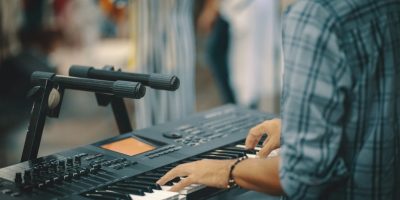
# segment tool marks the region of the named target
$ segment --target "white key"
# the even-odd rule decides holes
[[[247,153],[246,156],[249,158],[257,158],[259,157],[255,154],[251,154]],[[246,150],[246,149],[245,145],[238,144],[240,145],[236,145],[236,147],[241,148],[244,150]],[[259,147],[255,147],[255,149],[257,152],[262,148]]]
[[[130,197],[135,200],[178,200],[179,196],[179,193],[175,192],[159,190],[153,190],[153,193],[145,193],[145,195],[143,196],[136,195],[132,194],[130,194]]]
[[[184,194],[186,195],[197,191],[202,189],[206,187],[205,185],[196,184],[192,184],[192,185],[185,187],[180,193],[180,194]]]
[[[267,156],[270,157],[274,157],[279,155],[279,153],[280,149],[279,148],[274,150]],[[254,154],[247,154],[246,153],[247,157],[252,158],[258,158],[258,155]],[[261,149],[261,147],[256,147],[254,148],[257,152],[258,153]],[[245,149],[245,145],[237,145],[235,146],[241,148]]]
[[[186,195],[194,192],[204,188],[207,186],[203,185],[197,184],[193,184],[191,185],[186,187],[180,191],[179,190],[179,194],[184,195]],[[161,186],[162,190],[165,191],[169,191],[172,187],[173,186],[169,186],[163,185],[165,186]],[[183,179],[185,178],[180,178]],[[175,183],[174,184],[175,186]]]
[[[163,189],[161,190],[166,191],[168,191],[173,187],[171,186],[164,185],[160,187]]]
[[[255,154],[247,154],[245,155],[249,158],[257,158],[259,157]]]
[[[240,144],[235,146],[243,149],[245,149],[243,150],[247,149],[245,145]],[[254,150],[259,151],[261,150],[261,147],[255,147]]]

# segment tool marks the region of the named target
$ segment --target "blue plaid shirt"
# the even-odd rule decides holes
[[[283,35],[284,60],[285,62],[282,101],[281,165],[280,170],[281,183],[288,199],[383,199],[396,200],[400,199],[400,21],[400,0],[298,0],[288,11],[285,17]]]

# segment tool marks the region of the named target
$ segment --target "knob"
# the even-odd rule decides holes
[[[57,163],[51,163],[50,168],[52,171],[57,171]]]
[[[65,168],[65,161],[64,160],[60,160],[59,162],[58,160],[58,166],[61,168]]]
[[[101,169],[101,165],[99,164],[94,164],[93,167],[96,171],[97,170]]]
[[[168,133],[163,133],[163,136],[170,139],[177,139],[182,137],[182,134],[178,132],[166,132]]]
[[[35,174],[39,174],[40,170],[40,168],[39,167],[35,167],[32,169],[32,173]],[[26,171],[25,170],[25,172],[26,172]]]
[[[73,166],[73,158],[67,158],[67,166]]]
[[[32,174],[30,170],[25,170],[24,174],[24,178],[25,184],[30,184],[32,180]]]
[[[81,157],[79,156],[75,156],[75,163],[80,164],[81,162]]]
[[[19,172],[18,171],[15,175],[15,184],[17,185],[21,185],[23,181],[22,180],[22,174]]]
[[[49,165],[47,164],[43,164],[42,166],[42,170],[41,171],[47,172],[49,168]]]

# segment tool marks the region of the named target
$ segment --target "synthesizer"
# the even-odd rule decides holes
[[[246,150],[243,144],[249,129],[262,121],[273,118],[273,115],[230,105],[226,105],[218,108],[191,116],[179,121],[171,122],[128,133],[80,147],[31,160],[0,169],[0,200],[14,200],[37,199],[43,200],[52,199],[73,199],[92,200],[103,199],[107,200],[118,199],[128,200],[135,199],[172,199],[204,199],[220,193],[226,192],[226,190],[207,187],[195,184],[187,187],[178,193],[169,191],[172,185],[178,182],[180,178],[176,178],[163,186],[157,185],[155,182],[168,171],[179,164],[202,159],[233,159],[245,156],[254,157],[259,149],[251,150]]]

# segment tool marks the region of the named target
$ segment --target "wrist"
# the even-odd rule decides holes
[[[245,157],[241,157],[237,159],[230,165],[229,169],[227,185],[227,188],[229,188],[237,186],[237,184],[235,180],[234,173],[234,171],[238,164],[247,159],[248,158],[246,155]]]

